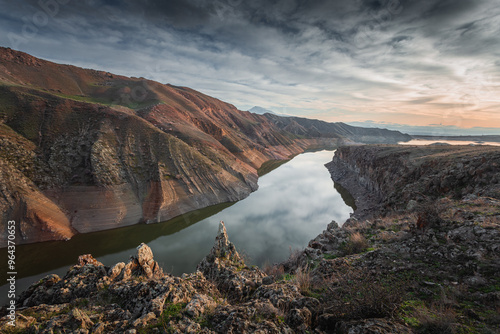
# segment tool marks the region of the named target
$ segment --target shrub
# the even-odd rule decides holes
[[[311,276],[309,271],[307,268],[299,267],[296,271],[296,273],[293,280],[303,295],[304,294],[309,294],[311,286]]]
[[[457,332],[456,319],[456,314],[450,307],[446,307],[442,302],[434,304],[429,308],[421,301],[412,300],[403,303],[400,312],[401,317],[403,321],[417,330],[417,333],[434,334],[453,334]]]
[[[292,250],[291,246],[290,249],[290,255],[288,259],[284,262],[282,264],[283,267],[285,272],[292,272],[301,266],[301,265],[304,261],[304,251],[299,249]]]
[[[333,315],[336,319],[348,320],[373,318],[392,317],[403,300],[405,293],[404,288],[406,283],[395,278],[389,278],[373,277],[366,273],[355,271],[350,271],[334,278],[331,282],[327,282],[327,289],[323,296],[323,303],[325,312]]]
[[[263,267],[263,271],[269,276],[272,276],[275,280],[280,279],[285,273],[283,265],[271,265],[267,264]]]
[[[432,227],[439,224],[441,220],[437,206],[435,203],[427,203],[420,206],[417,212],[417,218],[416,225],[417,229],[422,230]]]
[[[343,248],[343,252],[345,255],[358,254],[366,250],[369,246],[368,242],[364,236],[360,233],[358,232],[354,232],[349,236],[349,240],[346,243]]]
[[[453,310],[448,308],[444,310],[433,310],[432,313],[422,313],[417,315],[416,317],[419,323],[418,329],[418,333],[433,334],[454,334],[457,332],[456,319],[456,315]]]

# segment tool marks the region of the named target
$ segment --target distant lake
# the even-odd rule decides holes
[[[470,141],[448,140],[439,140],[441,139],[433,140],[416,139],[406,142],[400,142],[397,144],[406,145],[429,145],[439,143],[453,145],[487,145],[500,146],[500,142],[484,142]]]
[[[244,200],[231,204],[222,204],[189,213],[166,222],[148,225],[144,224],[106,231],[77,235],[68,241],[57,241],[18,246],[16,251],[17,285],[17,293],[21,292],[34,282],[47,275],[53,273],[63,276],[71,265],[75,264],[79,255],[89,253],[106,265],[113,265],[119,262],[127,262],[130,256],[136,254],[136,247],[144,241],[152,248],[155,258],[166,272],[179,275],[185,272],[193,272],[198,264],[209,252],[213,245],[220,220],[225,222],[229,237],[249,264],[262,265],[284,261],[289,255],[291,250],[304,248],[308,242],[322,232],[332,220],[342,223],[353,213],[354,200],[343,188],[333,182],[324,164],[332,160],[334,151],[305,152],[259,178],[259,189]],[[7,303],[7,286],[0,286],[0,305]],[[7,272],[6,261],[1,261],[0,268],[1,275]],[[0,259],[7,259],[6,249],[2,249]]]

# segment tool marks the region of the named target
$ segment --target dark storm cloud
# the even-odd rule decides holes
[[[142,1],[84,0],[31,0],[13,1],[0,0],[2,11],[0,15],[1,44],[23,50],[45,58],[87,67],[95,67],[135,76],[144,76],[163,82],[190,86],[246,108],[259,104],[282,111],[314,114],[374,118],[368,114],[407,119],[427,116],[434,122],[499,117],[488,112],[499,102],[497,97],[500,72],[497,59],[500,52],[500,10],[494,0],[354,0],[334,1],[292,0],[254,1],[232,0],[148,0]],[[459,110],[449,111],[458,105],[467,106]]]

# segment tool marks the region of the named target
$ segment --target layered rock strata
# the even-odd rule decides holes
[[[500,199],[500,178],[498,172],[500,164],[500,148],[493,146],[409,146],[376,145],[372,146],[358,146],[342,147],[337,150],[332,161],[326,165],[334,181],[339,183],[355,197],[358,210],[354,213],[358,217],[365,217],[374,213],[387,212],[391,210],[406,211],[413,211],[421,205],[434,201],[439,198],[447,196],[457,199],[467,195],[491,197]]]
[[[232,105],[188,88],[162,84],[142,78],[129,78],[105,72],[52,63],[8,48],[0,48],[0,209],[2,213],[0,224],[0,247],[6,247],[7,221],[16,220],[16,244],[52,240],[65,240],[76,234],[115,228],[143,222],[149,223],[163,221],[190,211],[211,205],[243,199],[257,188],[258,168],[266,161],[287,159],[309,148],[333,148],[343,142],[360,142],[409,140],[409,136],[394,131],[354,128],[341,123],[334,124],[295,118],[292,123],[286,118],[278,119],[239,110]]]

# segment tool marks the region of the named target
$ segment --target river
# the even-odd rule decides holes
[[[248,264],[261,266],[282,261],[288,257],[291,250],[304,248],[310,240],[322,232],[331,221],[344,222],[353,211],[354,200],[344,189],[334,183],[324,165],[332,159],[334,151],[306,152],[259,178],[259,189],[244,200],[231,204],[222,204],[189,213],[166,222],[148,225],[144,224],[106,231],[77,235],[70,240],[21,245],[16,248],[17,294],[34,282],[47,275],[54,273],[63,276],[71,265],[75,264],[79,255],[89,253],[106,265],[112,265],[119,262],[127,262],[130,256],[136,254],[136,247],[143,242],[147,243],[153,251],[155,260],[161,265],[165,272],[177,275],[187,272],[193,272],[202,258],[208,254],[214,243],[219,221],[225,221],[229,239],[233,242]],[[7,284],[0,287],[0,305],[7,303]],[[0,265],[1,275],[7,272],[5,260]],[[6,249],[2,249],[0,258],[7,259]]]

